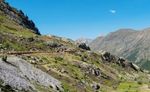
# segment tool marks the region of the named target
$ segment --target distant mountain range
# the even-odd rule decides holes
[[[88,46],[92,41],[92,39],[84,38],[80,38],[76,40],[76,43],[86,43]]]
[[[125,29],[121,29],[115,32],[113,32],[104,37],[98,37],[90,43],[90,47],[95,51],[99,51],[102,50],[110,52],[113,54],[120,56],[122,56],[133,62],[134,62],[143,68],[150,70],[150,28],[146,28],[148,29],[141,30]]]

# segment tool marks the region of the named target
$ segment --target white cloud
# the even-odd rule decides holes
[[[116,10],[112,9],[108,11],[111,13],[114,14],[116,13]]]

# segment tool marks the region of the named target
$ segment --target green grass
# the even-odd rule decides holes
[[[35,88],[39,91],[37,92],[57,92],[55,91],[50,87],[46,87],[36,84],[34,84]]]
[[[7,23],[9,24],[6,23],[0,26],[0,32],[2,33],[6,33],[13,34],[13,36],[20,37],[21,37],[27,38],[32,37],[37,35],[35,34],[30,30],[25,28],[22,28],[22,27],[18,25],[14,25],[13,23]]]
[[[7,40],[2,43],[2,47],[1,45],[0,48],[6,48],[10,50],[14,49],[14,50],[18,51],[22,51],[26,50],[26,48],[20,44],[11,42],[8,40]]]
[[[138,89],[141,85],[136,82],[123,82],[122,84],[121,82],[117,89],[117,92],[138,92]]]
[[[1,12],[0,13],[0,32],[3,33],[7,33],[12,34],[16,36],[18,36],[27,37],[25,38],[30,37],[36,36],[37,35],[33,33],[32,30],[30,30],[26,28],[25,28],[13,21],[6,17],[6,15]]]

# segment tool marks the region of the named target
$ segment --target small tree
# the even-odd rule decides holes
[[[5,54],[2,58],[2,61],[7,61],[7,56]]]

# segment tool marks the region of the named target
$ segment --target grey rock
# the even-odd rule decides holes
[[[86,50],[91,50],[89,46],[85,43],[82,43],[77,46],[80,48]]]
[[[102,53],[101,54],[102,60],[105,61],[112,62],[115,58],[116,57],[112,55],[108,52],[104,52]]]
[[[131,67],[137,71],[141,70],[140,69],[140,67],[133,63],[131,63]]]
[[[94,83],[93,85],[92,83],[92,88],[95,90],[99,90],[100,89],[100,85],[98,83]]]
[[[22,59],[15,56],[10,56],[9,58],[8,56],[7,62],[3,62],[5,61],[0,60],[0,79],[4,81],[4,83],[9,85],[14,88],[21,90],[23,89],[27,91],[34,91],[32,90],[36,91],[36,90],[35,86],[30,82],[32,81],[37,82],[38,84],[46,87],[50,87],[50,86],[55,90],[57,91],[59,88],[59,92],[61,90],[63,90],[61,86],[61,82],[49,75],[38,69],[34,67],[26,61]]]

